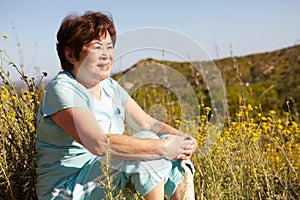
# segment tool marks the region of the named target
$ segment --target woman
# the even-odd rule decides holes
[[[152,118],[142,110],[120,85],[109,77],[114,58],[113,52],[116,39],[116,33],[112,19],[108,16],[99,12],[88,12],[80,16],[68,16],[62,23],[57,35],[57,51],[63,70],[47,84],[46,92],[42,98],[38,114],[37,140],[36,144],[37,160],[37,193],[40,199],[100,199],[105,197],[105,191],[101,185],[105,180],[100,164],[104,156],[109,152],[111,159],[113,183],[118,189],[124,190],[128,182],[147,199],[163,199],[165,195],[173,199],[181,199],[184,189],[189,188],[185,193],[190,195],[189,199],[193,199],[194,194],[192,176],[193,167],[189,160],[197,145],[194,138],[186,136],[170,126]],[[133,136],[123,135],[125,119],[138,133]],[[187,174],[187,179],[184,183],[183,172]]]

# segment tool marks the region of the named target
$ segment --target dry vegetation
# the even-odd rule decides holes
[[[240,92],[241,87],[234,92],[235,96],[235,112],[231,112],[231,121],[224,127],[216,144],[208,156],[202,157],[200,152],[196,152],[192,158],[196,170],[195,179],[195,191],[198,199],[300,199],[300,130],[299,125],[294,119],[294,112],[291,112],[289,100],[285,104],[285,110],[264,108],[260,102],[246,99]],[[7,65],[18,70],[17,66],[10,60],[4,49],[0,49],[1,60],[0,75],[2,85],[0,89],[0,146],[1,150],[0,157],[0,199],[36,199],[34,183],[35,179],[34,148],[36,135],[35,131],[36,123],[36,111],[39,104],[39,98],[42,90],[33,78],[27,78],[23,72],[19,71],[26,87],[19,91],[15,87],[7,72],[3,70]],[[159,91],[159,88],[151,86],[137,91],[133,96],[140,105],[147,111],[156,103],[170,111],[164,115],[164,119],[169,123],[177,127],[179,123],[189,123],[180,120],[180,109],[177,101],[170,91]],[[195,136],[201,146],[203,141],[207,134],[208,129],[214,128],[210,123],[211,111],[209,105],[203,105],[199,108],[201,113],[198,117],[198,127],[194,130],[185,129],[187,133]],[[113,186],[109,180],[104,186],[107,190],[107,199],[114,199],[112,191]],[[123,193],[117,193],[120,199],[126,199]],[[133,194],[135,199],[142,199],[138,194]],[[109,165],[102,165],[109,173]],[[2,35],[1,38],[7,39],[7,35]],[[40,80],[47,74],[42,74]]]

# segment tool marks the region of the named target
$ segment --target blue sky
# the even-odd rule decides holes
[[[0,47],[6,49],[17,65],[23,62],[25,72],[30,73],[37,67],[42,71],[47,71],[52,77],[60,69],[55,47],[57,31],[62,20],[66,15],[72,12],[82,12],[89,10],[110,12],[114,19],[118,34],[146,27],[154,27],[176,32],[187,37],[201,46],[209,58],[221,58],[230,56],[230,43],[232,47],[233,54],[237,56],[270,51],[291,46],[300,42],[300,0],[247,0],[243,1],[239,0],[218,1],[188,0],[184,1],[174,0],[166,0],[162,1],[156,0],[146,1],[130,0],[126,1],[122,0],[74,0],[70,1],[62,0],[40,1],[26,0],[22,1],[14,0],[1,2],[0,23],[0,35],[8,34],[9,38],[4,42],[1,37]],[[152,38],[146,34],[142,39],[150,41],[161,40],[179,48],[184,46],[189,47],[186,43],[170,39],[165,35],[158,39]],[[138,54],[130,54],[131,59],[137,59],[154,56],[153,52],[143,51]],[[189,54],[193,54],[193,49],[189,48]],[[17,39],[20,44],[20,50],[17,46]],[[119,39],[116,43],[123,44]],[[126,49],[126,46],[118,46]]]

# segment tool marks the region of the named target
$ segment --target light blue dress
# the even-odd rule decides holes
[[[106,178],[103,174],[100,165],[104,158],[92,154],[83,146],[77,142],[53,121],[49,116],[60,110],[73,107],[77,107],[86,109],[93,113],[99,123],[103,128],[106,133],[119,134],[123,134],[124,130],[124,121],[125,117],[123,103],[130,97],[127,93],[117,82],[110,78],[104,80],[99,84],[104,92],[100,101],[94,99],[87,91],[84,86],[77,82],[69,72],[62,71],[53,79],[47,84],[46,91],[42,98],[37,118],[36,164],[37,182],[36,188],[39,199],[105,199],[105,190],[102,186],[105,184]],[[132,184],[143,196],[154,188],[157,183],[163,179],[165,180],[165,191],[167,196],[171,197],[177,186],[183,178],[184,168],[179,167],[179,161],[171,161],[164,159],[159,159],[148,161],[133,161],[111,160],[111,176],[114,177],[113,184],[117,189],[124,190],[128,183]],[[135,134],[134,137],[163,139],[165,136],[159,137],[151,132],[146,131]],[[192,164],[188,164],[193,168]]]

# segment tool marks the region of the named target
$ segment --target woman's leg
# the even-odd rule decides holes
[[[177,199],[182,199],[185,195],[185,199],[191,200],[195,199],[194,195],[193,172],[193,164],[189,161],[185,161],[187,162],[185,166],[180,168],[180,161],[176,161],[172,162],[164,159],[157,159],[159,160],[143,161],[139,161],[137,164],[136,161],[126,161],[124,172],[125,171],[127,175],[127,179],[134,185],[135,189],[143,195],[146,200],[150,199],[154,199],[163,200],[165,195],[170,199],[176,200]],[[156,134],[148,131],[136,133],[135,137],[146,138],[155,138],[159,139]],[[186,179],[182,177],[182,173],[186,173],[187,175]],[[164,135],[159,138],[164,139],[169,135]],[[186,165],[190,165],[191,169],[187,166]]]
[[[164,179],[162,179],[150,192],[145,195],[144,194],[144,199],[147,200],[163,200],[164,198]]]
[[[165,184],[165,177],[169,175],[169,174],[172,169],[172,165],[171,161],[164,159],[158,159],[154,160],[125,161],[124,168],[125,173],[128,179],[135,188],[135,190],[142,194],[145,200],[164,200],[165,192],[164,186]],[[148,131],[142,131],[132,136],[134,137],[143,138],[147,138],[160,139],[155,133]]]
[[[190,169],[185,165],[184,168],[186,168],[186,175],[182,181],[180,182],[171,198],[171,200],[193,200],[195,199],[194,186],[193,180],[193,176]]]

